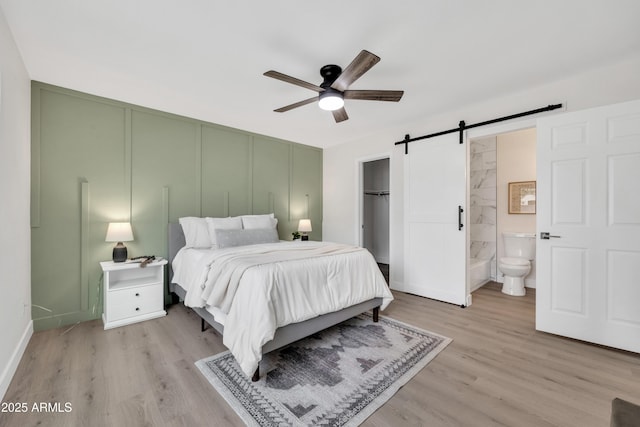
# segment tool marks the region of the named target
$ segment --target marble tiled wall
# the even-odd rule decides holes
[[[491,278],[495,280],[497,271],[496,260],[496,229],[497,225],[496,198],[496,174],[497,170],[496,155],[496,137],[490,137],[471,141],[470,150],[471,159],[470,166],[470,258],[491,259]]]

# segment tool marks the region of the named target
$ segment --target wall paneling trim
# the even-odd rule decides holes
[[[313,224],[312,239],[322,239],[322,149],[175,115],[37,82],[32,82],[32,161],[31,165],[32,289],[34,329],[39,330],[100,318],[102,311],[100,262],[111,258],[112,244],[104,241],[108,222],[131,221],[135,240],[127,243],[130,256],[150,254],[167,257],[166,224],[184,216],[208,216],[217,217],[274,212],[279,221],[278,228],[281,239],[290,240],[300,218],[309,216]]]

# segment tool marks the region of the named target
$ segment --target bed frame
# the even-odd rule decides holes
[[[382,298],[375,298],[338,311],[329,313],[301,322],[287,325],[276,330],[273,340],[266,343],[262,348],[262,355],[277,349],[349,319],[369,310],[373,310],[373,321],[377,323]],[[168,223],[169,270],[170,280],[173,275],[171,264],[178,251],[186,244],[182,226],[178,223]],[[211,313],[201,307],[191,307],[201,318],[201,329],[205,331],[207,323],[222,335],[224,331],[224,326],[216,321]],[[169,290],[177,295],[183,301],[186,293],[185,289],[169,280]],[[252,377],[252,381],[259,381],[259,366]]]

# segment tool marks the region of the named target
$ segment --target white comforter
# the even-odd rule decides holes
[[[345,308],[376,297],[383,298],[381,309],[385,308],[393,297],[371,254],[365,249],[353,246],[324,242],[305,241],[254,245],[206,251],[183,248],[175,259],[185,259],[191,250],[196,260],[191,262],[195,269],[185,270],[183,260],[175,270],[174,281],[186,290],[185,305],[195,307],[205,307],[211,311],[225,314],[223,343],[228,347],[246,374],[250,376],[255,371],[262,356],[261,347],[272,339],[277,328]]]

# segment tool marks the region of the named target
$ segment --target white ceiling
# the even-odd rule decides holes
[[[397,126],[465,105],[563,78],[583,70],[615,62],[640,51],[640,0],[405,0],[328,0],[312,3],[299,0],[246,1],[200,0],[0,0],[2,8],[32,79],[203,120],[321,147],[325,147],[372,135],[384,128]],[[364,48],[383,58],[378,64],[350,87],[354,89],[404,89],[405,95],[399,103],[346,100],[350,120],[336,124],[331,115],[312,104],[282,114],[271,110],[313,96],[315,92],[262,76],[270,68],[315,84],[320,84],[319,67],[332,63],[345,67]]]

